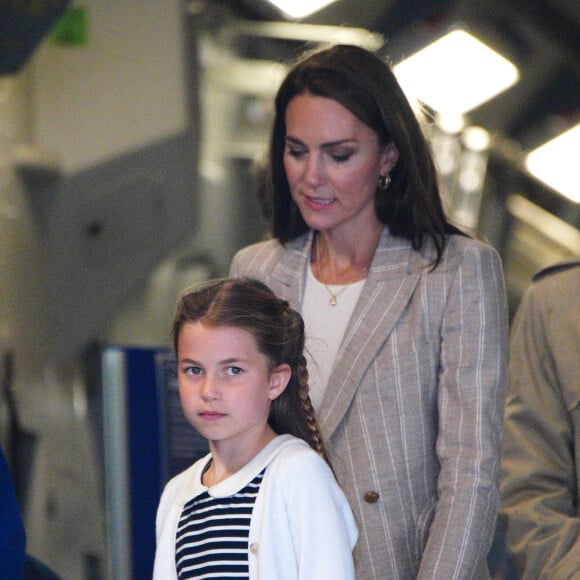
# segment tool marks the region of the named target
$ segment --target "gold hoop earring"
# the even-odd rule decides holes
[[[387,190],[391,182],[391,178],[389,174],[385,174],[387,175],[380,175],[378,179],[378,188],[383,191]]]

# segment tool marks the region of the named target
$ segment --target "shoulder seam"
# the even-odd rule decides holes
[[[571,260],[550,265],[540,270],[532,276],[532,280],[537,281],[547,276],[551,275],[571,269],[575,267],[580,266],[580,259],[578,260]]]

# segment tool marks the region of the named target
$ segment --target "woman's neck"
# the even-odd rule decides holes
[[[339,285],[353,283],[366,277],[371,264],[382,233],[382,224],[381,227],[368,230],[348,239],[334,235],[327,231],[320,231],[316,232],[311,255],[311,264],[316,278],[323,283]]]

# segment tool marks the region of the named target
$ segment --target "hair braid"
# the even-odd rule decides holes
[[[307,362],[305,357],[302,353],[296,360],[296,373],[298,385],[298,396],[301,402],[302,410],[307,422],[309,437],[309,443],[330,465],[330,463],[312,404],[309,394]]]

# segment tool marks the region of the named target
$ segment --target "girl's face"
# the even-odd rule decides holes
[[[286,146],[284,156],[284,165],[292,196],[308,226],[318,230],[340,229],[345,227],[359,229],[380,226],[375,210],[374,199],[379,176],[388,173],[398,160],[398,152],[394,144],[381,145],[377,134],[348,110],[335,100],[303,93],[290,101],[286,110]]]
[[[224,449],[235,450],[240,444],[245,449],[260,449],[264,438],[272,433],[267,423],[271,402],[282,393],[290,377],[289,365],[281,365],[271,372],[266,356],[258,351],[255,338],[244,329],[229,326],[219,327],[206,326],[200,322],[187,322],[182,326],[178,339],[178,381],[181,404],[184,414],[193,427],[212,444]]]

